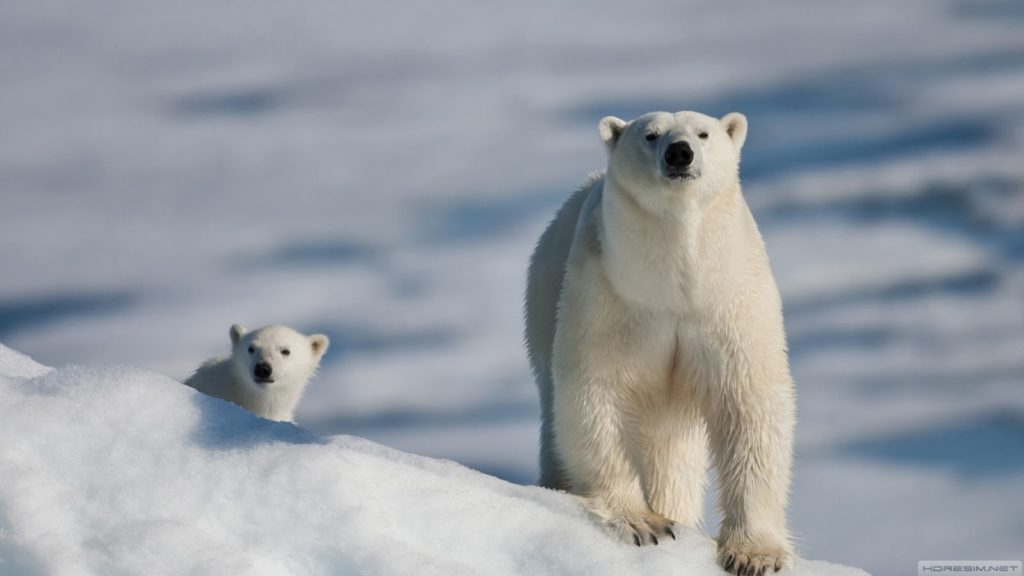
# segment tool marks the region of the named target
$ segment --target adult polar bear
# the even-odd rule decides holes
[[[718,559],[726,570],[739,574],[760,574],[789,564],[792,553],[785,519],[795,423],[794,391],[788,363],[780,299],[759,231],[742,195],[738,176],[739,154],[747,134],[747,118],[735,112],[719,119],[693,112],[655,112],[628,123],[610,116],[600,120],[600,134],[609,154],[606,175],[594,177],[566,201],[540,239],[531,260],[526,298],[526,333],[529,355],[542,398],[541,484],[581,495],[592,512],[619,537],[632,544],[658,543],[658,536],[672,536],[672,521],[694,528],[700,522],[708,444],[718,472],[723,519],[718,538]]]

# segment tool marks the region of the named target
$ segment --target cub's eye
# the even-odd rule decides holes
[[[281,353],[283,356],[289,356],[290,354],[290,350],[288,349],[283,349],[282,348]]]
[[[709,135],[707,132],[700,132],[698,135],[700,139],[707,139]]]
[[[650,133],[646,135],[646,139],[648,142],[652,142],[658,138],[658,134],[654,133]]]
[[[253,346],[249,346],[248,348],[248,352],[249,354],[253,354],[255,352],[255,348]]]

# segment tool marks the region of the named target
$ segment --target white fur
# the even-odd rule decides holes
[[[731,571],[758,573],[789,564],[792,552],[785,518],[795,420],[794,389],[788,365],[780,299],[759,231],[742,195],[738,176],[739,154],[746,137],[747,119],[736,112],[718,120],[695,112],[651,113],[628,123],[613,117],[602,119],[599,131],[610,155],[606,175],[594,177],[566,201],[539,241],[531,261],[526,300],[526,339],[542,402],[541,484],[581,495],[597,518],[628,543],[657,543],[658,535],[671,535],[671,520],[692,528],[700,523],[708,445],[718,473],[723,519],[718,538],[720,563]],[[686,178],[670,179],[664,156],[669,143],[688,141],[695,157]]]
[[[230,356],[212,359],[201,365],[185,384],[203,393],[232,402],[264,418],[281,421],[293,421],[294,413],[309,380],[314,374],[329,344],[328,338],[321,334],[306,336],[286,326],[273,325],[248,333],[237,323],[230,328],[232,351]],[[271,367],[270,382],[258,382],[254,377],[255,366],[262,361]]]

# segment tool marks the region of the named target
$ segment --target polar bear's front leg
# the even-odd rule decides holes
[[[781,381],[767,387],[742,381],[712,402],[710,418],[716,421],[709,428],[712,451],[718,472],[723,519],[718,538],[718,559],[725,570],[735,574],[764,574],[769,570],[777,571],[790,564],[792,555],[785,515],[789,485],[795,408],[791,382],[785,377]]]
[[[704,490],[707,462],[707,443],[703,416],[695,399],[692,403],[668,404],[667,410],[671,412],[667,419],[671,424],[654,427],[644,452],[645,462],[642,470],[647,496],[651,507],[681,525],[695,530],[702,523]]]
[[[598,380],[570,378],[559,383],[555,390],[554,414],[556,445],[569,482],[569,491],[582,497],[583,503],[590,514],[614,536],[624,542],[637,545],[656,544],[665,537],[676,539],[672,521],[651,509],[644,496],[637,471],[627,454],[620,412],[616,406],[613,391],[616,383]]]
[[[675,344],[675,321],[662,314],[639,308],[623,300],[608,279],[598,251],[584,240],[571,251],[558,304],[552,350],[552,411],[554,447],[570,492],[582,497],[589,512],[616,537],[632,545],[656,544],[667,538],[675,538],[671,520],[650,508],[641,483],[645,430],[650,426],[650,404],[661,404],[657,392],[663,392],[671,368]]]

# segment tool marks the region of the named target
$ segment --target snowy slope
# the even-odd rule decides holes
[[[221,575],[478,574],[652,574],[721,575],[713,561],[714,543],[699,534],[685,532],[676,543],[641,549],[611,541],[593,525],[570,497],[538,488],[513,485],[449,462],[410,455],[355,437],[321,437],[293,425],[262,420],[230,404],[197,393],[165,377],[135,368],[73,366],[50,371],[0,344],[0,514],[0,572],[6,576],[84,574]],[[855,576],[864,572],[822,562],[800,561],[792,576]]]

